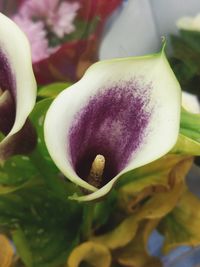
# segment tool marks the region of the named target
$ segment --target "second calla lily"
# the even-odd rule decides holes
[[[0,14],[0,131],[5,137],[0,144],[0,152],[1,152],[3,144],[9,137],[15,134],[20,130],[21,130],[25,123],[29,114],[34,106],[36,98],[36,83],[33,72],[32,67],[30,47],[29,43],[25,35],[14,22],[1,13]]]
[[[48,149],[52,158],[60,169],[70,180],[91,193],[73,198],[82,201],[93,200],[103,196],[108,193],[119,178],[126,173],[155,160],[167,153],[176,143],[179,131],[181,98],[181,92],[180,87],[167,61],[164,51],[158,54],[142,57],[107,60],[92,65],[87,71],[81,80],[63,92],[55,99],[47,113],[45,124],[45,138]]]

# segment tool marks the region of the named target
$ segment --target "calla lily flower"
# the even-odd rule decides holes
[[[170,67],[163,50],[160,53],[143,57],[129,58],[108,60],[96,63],[89,68],[81,80],[62,92],[54,101],[47,112],[44,128],[46,144],[52,158],[57,166],[70,180],[86,190],[89,194],[82,196],[75,196],[71,198],[81,201],[93,200],[101,197],[108,193],[118,179],[134,169],[156,160],[166,154],[176,143],[179,131],[181,99],[181,92],[179,84]]]
[[[9,137],[13,136],[22,129],[35,103],[36,97],[36,83],[32,68],[30,48],[29,42],[24,34],[15,23],[1,13],[0,14],[0,131],[4,136],[4,137],[0,144],[0,151],[5,150],[4,144],[8,142]]]

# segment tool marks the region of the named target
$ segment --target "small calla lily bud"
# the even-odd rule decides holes
[[[119,178],[134,169],[140,167],[161,157],[169,151],[176,143],[179,131],[181,99],[181,92],[180,87],[171,69],[163,51],[158,54],[142,57],[109,60],[96,63],[89,68],[81,80],[63,92],[54,100],[47,113],[44,126],[46,143],[51,156],[60,170],[73,182],[91,192],[87,195],[73,198],[83,201],[99,198],[108,193]]]
[[[0,14],[0,131],[4,136],[4,137],[0,144],[0,154],[2,154],[1,148],[5,149],[5,142],[8,142],[8,138],[12,136],[21,130],[25,123],[29,114],[34,106],[36,98],[36,83],[32,68],[30,46],[28,40],[24,34],[15,23],[1,13]]]
[[[176,24],[178,28],[182,30],[195,31],[200,31],[200,14],[195,15],[197,16],[191,17],[188,16],[182,17],[178,20]]]
[[[183,108],[184,108],[188,111],[192,113],[198,113],[196,114],[200,113],[200,104],[197,96],[193,94],[186,92],[183,91],[182,96],[182,104]]]

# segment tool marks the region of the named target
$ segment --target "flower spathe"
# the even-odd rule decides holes
[[[29,114],[34,106],[36,98],[36,84],[32,68],[31,56],[29,42],[24,34],[15,23],[1,13],[0,14],[0,84],[0,131],[5,137],[0,144],[0,152],[2,143],[20,130],[21,130],[25,123]]]
[[[163,51],[161,53],[145,57],[118,59],[99,62],[91,66],[80,81],[61,93],[54,101],[47,113],[44,127],[46,144],[52,158],[63,173],[73,182],[91,192],[87,195],[73,198],[83,201],[96,199],[108,193],[119,178],[126,173],[157,159],[167,153],[176,143],[179,131],[181,92],[180,87],[170,67]],[[88,179],[96,155],[102,155],[106,160],[101,182],[97,189]]]

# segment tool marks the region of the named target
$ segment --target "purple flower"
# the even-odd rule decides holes
[[[157,159],[167,153],[175,145],[179,131],[181,89],[162,51],[162,53],[146,57],[117,59],[99,62],[90,67],[82,79],[59,95],[52,104],[47,114],[45,122],[45,138],[48,149],[52,158],[63,173],[72,181],[92,193],[85,196],[72,198],[82,201],[91,200],[101,197],[109,192],[117,180],[123,176],[130,175],[132,170]]]

